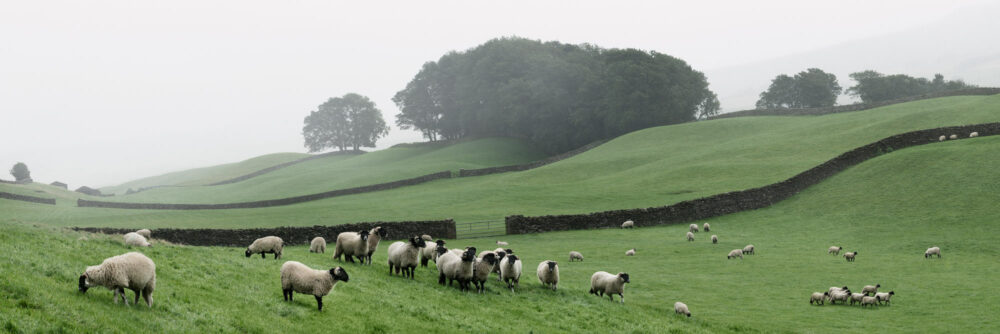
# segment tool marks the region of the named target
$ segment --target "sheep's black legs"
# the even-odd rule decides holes
[[[140,296],[140,290],[136,289],[131,290],[134,292],[135,296],[134,301],[133,303],[137,305],[138,305],[139,300]]]
[[[148,307],[151,307],[152,303],[151,291],[150,290],[148,286],[146,289],[142,290],[143,297],[146,302]]]
[[[321,296],[314,296],[317,302],[319,312],[320,310],[321,312],[323,304]]]
[[[438,282],[440,285],[445,285],[445,283],[446,279],[444,274],[443,273],[439,273],[439,277]]]
[[[421,261],[421,266],[426,267],[428,266],[428,260],[430,259],[424,258],[422,256]]]
[[[283,298],[285,302],[290,301],[290,290],[286,290],[284,289],[282,290],[283,294]]]
[[[266,259],[266,254],[262,252],[261,254],[262,258],[262,259]]]

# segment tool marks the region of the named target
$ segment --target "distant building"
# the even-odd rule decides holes
[[[57,181],[53,182],[50,185],[63,188],[68,190],[68,185],[64,183]]]

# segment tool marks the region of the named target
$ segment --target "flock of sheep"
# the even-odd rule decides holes
[[[852,293],[847,286],[839,287],[830,287],[827,292],[813,292],[810,298],[810,304],[823,305],[825,300],[833,304],[840,300],[844,305],[849,301],[851,306],[857,303],[864,307],[868,306],[873,307],[877,305],[890,304],[890,298],[894,295],[894,291],[887,292],[877,292],[881,285],[878,284],[874,285],[865,285],[860,293]]]
[[[954,139],[958,139],[958,135],[954,134],[952,134],[949,136],[943,135],[939,136],[938,140],[940,141],[944,141],[949,139],[954,140]],[[979,136],[979,132],[972,132],[969,134],[969,138],[974,138]]]

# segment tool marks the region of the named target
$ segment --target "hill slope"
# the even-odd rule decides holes
[[[174,172],[127,182],[116,186],[106,187],[99,189],[104,193],[122,195],[130,188],[136,190],[141,188],[166,185],[173,186],[188,186],[205,185],[254,172],[272,166],[308,157],[311,155],[300,153],[275,153],[252,158],[239,162]]]

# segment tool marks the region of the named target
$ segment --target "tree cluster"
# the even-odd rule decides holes
[[[22,181],[31,181],[30,172],[27,166],[23,162],[19,162],[14,165],[10,171],[10,174],[15,177],[15,181],[21,182]]]
[[[388,134],[389,128],[385,123],[381,112],[369,98],[358,94],[350,93],[341,97],[331,98],[309,114],[304,120],[303,134],[306,146],[310,152],[318,152],[328,148],[337,148],[342,151],[351,148],[356,151],[361,147],[375,147],[376,140]]]
[[[858,84],[847,89],[847,94],[858,97],[865,103],[879,102],[940,91],[952,90],[976,87],[966,84],[960,80],[945,81],[941,74],[935,74],[934,79],[917,78],[902,74],[887,75],[871,70],[849,74]]]
[[[837,96],[841,94],[842,88],[838,83],[835,75],[816,68],[810,68],[791,77],[783,74],[779,75],[773,80],[767,91],[761,93],[760,98],[756,103],[757,109],[774,108],[803,108],[826,107],[835,105]]]
[[[451,52],[434,61],[426,63],[405,88],[392,98],[401,111],[395,123],[403,129],[416,129],[431,141],[472,137],[501,136],[529,139],[551,152],[569,150],[598,139],[609,138],[647,127],[685,122],[715,114],[720,107],[716,95],[709,90],[705,76],[679,59],[664,54],[633,49],[605,49],[590,45],[573,45],[516,38],[499,38],[463,52]]]

